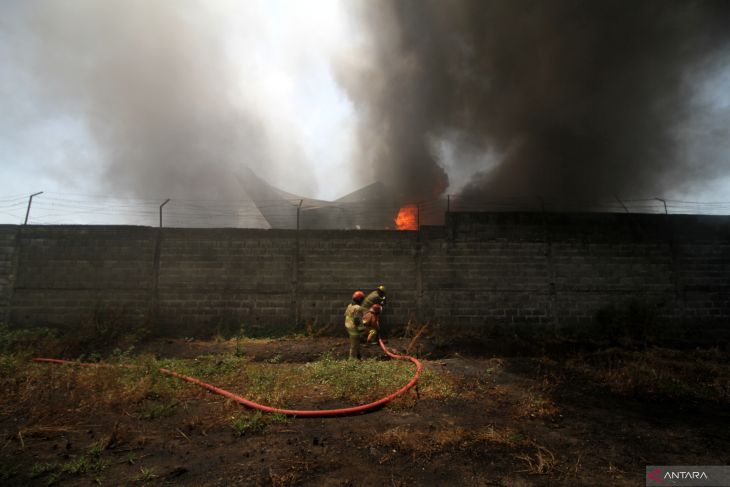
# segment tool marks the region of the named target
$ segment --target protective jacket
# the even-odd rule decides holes
[[[379,316],[371,311],[367,311],[363,318],[363,325],[367,331],[367,343],[372,342],[377,336],[379,332],[380,321]]]
[[[385,304],[385,297],[381,296],[377,290],[375,290],[370,293],[367,296],[363,301],[362,305],[367,311],[371,308],[373,304],[378,304],[382,306]]]
[[[345,326],[350,336],[359,336],[364,331],[363,322],[363,314],[364,308],[358,304],[352,303],[346,308],[344,316],[345,318]]]

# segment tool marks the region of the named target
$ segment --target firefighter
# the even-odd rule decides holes
[[[349,359],[353,360],[361,358],[360,347],[360,337],[365,329],[363,325],[363,313],[365,309],[361,305],[365,297],[364,293],[358,290],[353,293],[352,299],[352,303],[348,305],[345,311],[345,327],[348,333],[350,342],[349,355]]]
[[[362,305],[367,311],[375,304],[381,305],[381,307],[385,305],[386,297],[386,289],[384,285],[379,285],[375,290],[368,294],[368,295],[363,301]]]
[[[381,305],[377,304],[373,304],[363,317],[363,324],[367,333],[366,345],[368,346],[376,341],[378,337],[380,324],[380,316],[382,309]]]

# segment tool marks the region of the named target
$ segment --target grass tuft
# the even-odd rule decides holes
[[[230,424],[234,431],[234,435],[240,437],[248,434],[261,432],[265,430],[268,424],[264,416],[261,411],[257,411],[252,414],[241,414],[232,418]]]
[[[150,468],[140,468],[140,473],[132,480],[136,482],[141,482],[150,481],[158,477],[154,470]]]
[[[83,455],[64,463],[51,462],[49,463],[37,463],[32,465],[30,473],[31,478],[38,478],[46,476],[46,485],[53,485],[59,482],[67,475],[81,476],[88,473],[98,474],[108,468],[112,464],[109,460],[102,458],[104,448],[102,442],[95,442]]]

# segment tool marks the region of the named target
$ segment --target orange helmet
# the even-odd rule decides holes
[[[364,300],[365,296],[364,292],[363,292],[359,290],[353,293],[352,298],[352,299],[355,303],[360,304]]]
[[[382,308],[380,304],[373,304],[370,309],[374,314],[380,314],[382,310]]]

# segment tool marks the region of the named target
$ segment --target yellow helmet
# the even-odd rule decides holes
[[[384,294],[386,293],[386,287],[383,285],[379,285],[377,288],[377,290]]]

